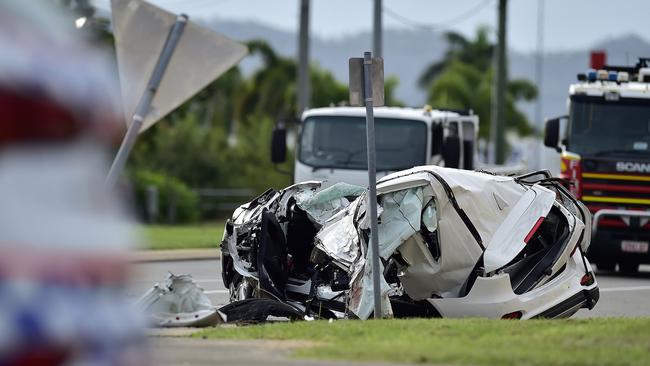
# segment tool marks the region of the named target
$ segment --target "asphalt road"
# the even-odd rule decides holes
[[[582,309],[573,316],[577,318],[622,316],[627,317],[650,316],[650,307],[647,303],[650,299],[650,266],[642,266],[640,272],[635,275],[622,275],[617,273],[596,271],[596,277],[599,284],[601,294],[599,302],[593,310]],[[167,272],[178,274],[189,273],[204,290],[215,306],[226,304],[228,300],[228,291],[221,280],[219,260],[196,260],[192,261],[151,262],[134,264],[132,278],[128,291],[129,295],[135,297],[140,296],[156,282],[164,282]]]
[[[132,270],[131,279],[128,290],[128,295],[132,297],[138,297],[145,293],[152,286],[158,282],[163,284],[168,272],[178,275],[181,274],[191,274],[195,282],[202,287],[207,295],[215,306],[224,305],[228,302],[228,290],[225,288],[221,279],[221,267],[220,260],[214,259],[204,260],[147,262],[137,263],[132,266]]]
[[[254,341],[208,340],[159,336],[150,338],[150,346],[154,363],[163,366],[181,365],[212,366],[224,366],[239,365],[243,366],[264,365],[300,365],[323,366],[327,365],[348,366],[365,366],[357,363],[291,359],[288,353],[302,345],[290,342]],[[634,317],[641,316],[650,316],[650,306],[646,305],[650,297],[650,266],[643,266],[640,273],[634,276],[625,276],[615,273],[595,272],[601,291],[600,301],[592,311],[581,309],[574,317],[579,318],[620,316]],[[215,306],[228,303],[228,292],[220,279],[220,260],[205,260],[158,262],[141,263],[134,265],[132,279],[128,291],[132,297],[140,296],[156,282],[163,282],[168,271],[178,274],[189,273],[204,290]],[[375,362],[367,364],[379,364]]]

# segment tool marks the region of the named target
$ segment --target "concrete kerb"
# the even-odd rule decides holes
[[[170,261],[195,260],[217,260],[221,258],[221,253],[219,249],[215,248],[209,249],[188,249],[166,250],[139,250],[131,252],[129,259],[132,262],[147,262]]]

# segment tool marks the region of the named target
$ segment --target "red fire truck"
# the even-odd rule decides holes
[[[593,214],[592,241],[587,257],[601,270],[615,270],[617,264],[620,272],[635,273],[643,262],[650,264],[650,58],[641,58],[634,67],[604,66],[604,54],[592,54],[592,69],[578,75],[578,82],[569,87],[569,115],[546,120],[544,145],[556,149],[561,155],[561,177],[570,182],[571,193],[584,202]]]

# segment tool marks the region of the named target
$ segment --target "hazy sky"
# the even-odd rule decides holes
[[[545,5],[544,38],[545,52],[578,48],[583,49],[600,40],[632,33],[650,40],[650,0],[543,0]],[[468,35],[473,35],[478,25],[496,25],[496,0],[384,0],[384,7],[390,9],[383,17],[384,27],[406,29],[419,26],[436,27],[456,30]],[[190,17],[219,18],[233,20],[251,20],[285,30],[296,31],[298,24],[298,12],[299,0],[150,0],[155,4],[174,12],[186,12]],[[372,30],[372,0],[311,0],[311,31],[316,35],[332,38]],[[521,51],[535,51],[536,45],[538,0],[508,0],[508,40],[510,48]],[[107,9],[110,0],[93,0],[99,7]]]

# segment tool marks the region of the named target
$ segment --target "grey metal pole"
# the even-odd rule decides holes
[[[376,161],[375,138],[372,84],[372,56],[371,52],[364,52],[364,97],[366,113],[367,151],[369,188],[368,197],[368,201],[370,220],[371,226],[370,244],[372,255],[371,261],[372,267],[373,291],[374,303],[374,318],[378,319],[382,317],[381,305],[380,282],[380,269],[378,235],[377,210],[376,175]]]
[[[156,93],[171,58],[188,21],[188,15],[182,14],[177,17],[175,22],[171,28],[155,67],[145,90],[138,104],[136,109],[121,145],[111,166],[105,182],[106,187],[113,188],[124,168],[129,155],[134,145],[141,127],[150,110],[151,103]]]
[[[310,98],[309,69],[309,14],[310,0],[300,0],[300,15],[299,34],[298,57],[298,101],[297,117],[299,118],[303,111],[309,108]]]
[[[374,5],[373,28],[373,51],[374,57],[383,57],[382,43],[383,41],[382,16],[382,0],[374,0]]]
[[[543,72],[543,43],[544,21],[544,0],[538,0],[537,36],[537,52],[535,66],[535,77],[538,91],[538,95],[535,108],[535,124],[541,129],[543,129],[542,112],[542,94]]]
[[[496,63],[496,94],[494,119],[491,126],[494,127],[494,139],[495,159],[497,164],[503,164],[505,159],[506,146],[505,137],[505,103],[506,73],[506,22],[507,0],[499,0],[498,11],[498,41]]]

